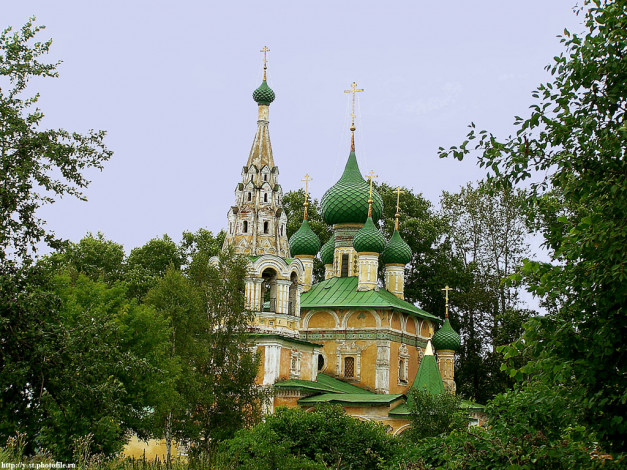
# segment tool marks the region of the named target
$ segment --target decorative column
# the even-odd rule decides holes
[[[375,381],[375,392],[379,394],[385,394],[389,393],[390,348],[390,341],[386,340],[379,340],[377,343],[377,356],[375,374],[376,372]]]

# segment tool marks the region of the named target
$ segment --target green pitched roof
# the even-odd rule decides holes
[[[298,379],[290,379],[273,384],[276,388],[291,389],[297,389],[315,392],[341,394],[360,394],[373,395],[373,393],[351,384],[342,381],[321,373],[318,373],[316,382]]]
[[[357,163],[355,152],[351,151],[342,176],[323,196],[320,202],[324,221],[329,225],[347,223],[355,223],[362,224],[368,218],[369,185],[364,179]],[[372,217],[376,221],[380,219],[383,211],[383,201],[377,191],[373,191]]]
[[[401,394],[362,394],[364,393],[349,394],[327,393],[298,399],[298,404],[336,403],[367,404],[388,404],[405,396]]]
[[[440,321],[438,317],[430,314],[412,304],[401,299],[384,289],[364,291],[357,291],[358,277],[334,277],[316,284],[307,292],[301,295],[301,309],[310,309],[334,307],[339,308],[365,308],[390,309],[406,313],[423,318]]]
[[[423,356],[420,365],[412,385],[411,390],[422,390],[434,394],[444,393],[445,391],[443,382],[437,364],[435,356],[432,354]],[[411,396],[410,394],[409,400],[411,400]]]

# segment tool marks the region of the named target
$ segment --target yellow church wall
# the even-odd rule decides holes
[[[279,380],[285,380],[290,378],[291,354],[291,349],[287,348],[281,348],[280,359],[279,376]]]
[[[403,316],[406,318],[406,332],[410,334],[415,335],[416,333],[416,324],[414,318],[406,315]]]
[[[398,314],[396,312],[392,314],[391,319],[390,325],[392,329],[401,331],[401,322]]]
[[[337,326],[334,318],[330,313],[323,311],[319,311],[312,315],[308,322],[308,328],[333,329]]]
[[[301,359],[300,379],[307,380],[312,380],[312,369],[313,365],[312,363],[314,354],[309,353],[304,353]],[[317,369],[317,363],[316,366]]]
[[[359,310],[360,311],[349,311],[345,314],[348,316],[347,325],[348,328],[361,328],[376,327],[377,323],[376,319],[371,312]]]
[[[300,396],[293,396],[287,397],[275,396],[273,402],[275,410],[278,406],[283,406],[291,408],[297,407]]]

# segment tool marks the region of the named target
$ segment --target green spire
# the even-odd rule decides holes
[[[304,219],[298,231],[292,235],[292,236],[289,240],[290,251],[292,256],[303,255],[308,255],[315,256],[320,248],[320,239],[311,229],[306,218]]]
[[[324,195],[321,200],[322,215],[325,222],[329,225],[345,223],[362,223],[368,216],[369,184],[364,180],[357,163],[355,151],[351,151],[342,176]],[[374,221],[379,220],[382,214],[383,206],[382,198],[377,192],[373,191],[373,200],[372,217]]]
[[[395,228],[393,235],[387,244],[380,257],[382,264],[401,264],[405,265],[411,261],[412,252],[409,246],[401,237],[400,233]]]
[[[253,92],[253,99],[260,105],[269,105],[273,102],[275,98],[275,94],[273,90],[269,86],[264,78],[261,85]]]
[[[353,247],[358,253],[367,252],[381,253],[384,249],[385,245],[385,239],[384,237],[374,224],[372,217],[369,217],[364,225],[355,235],[353,242]]]
[[[433,350],[431,346],[431,342],[428,342],[425,354],[422,359],[415,378],[411,387],[412,390],[421,390],[426,391],[434,395],[446,392],[444,386],[439,370],[435,356],[433,354]],[[410,393],[408,401],[412,399]]]
[[[461,340],[460,336],[451,326],[449,318],[447,317],[443,325],[434,335],[432,339],[433,345],[437,351],[444,350],[448,350],[459,351],[461,344]]]
[[[323,264],[333,264],[334,259],[335,239],[332,235],[327,242],[323,245],[320,251],[320,256]]]

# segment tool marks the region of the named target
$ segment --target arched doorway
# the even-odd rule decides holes
[[[262,305],[261,311],[270,312],[276,312],[277,302],[277,272],[271,268],[266,268],[262,273],[261,298]]]

